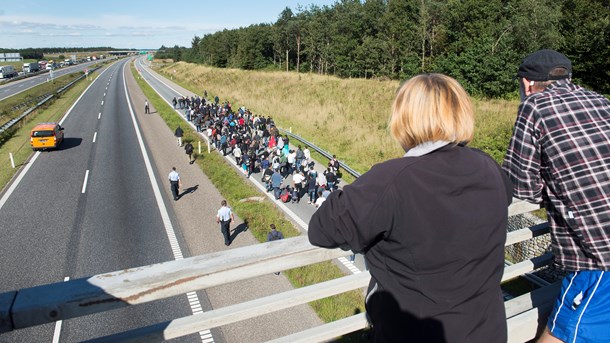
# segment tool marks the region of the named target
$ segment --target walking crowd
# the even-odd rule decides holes
[[[221,103],[217,95],[212,101],[206,100],[207,90],[202,97],[196,96],[172,98],[174,109],[181,110],[186,120],[193,123],[197,131],[206,135],[211,145],[225,156],[231,154],[235,158],[235,162],[247,177],[259,172],[268,192],[273,192],[275,199],[285,202],[298,203],[307,194],[309,204],[319,207],[329,194],[338,188],[340,173],[340,164],[334,155],[323,172],[316,172],[309,148],[299,145],[295,148],[290,148],[290,138],[286,135],[282,135],[271,117],[259,116],[242,107],[234,110],[229,102]],[[181,134],[176,133],[180,145]]]

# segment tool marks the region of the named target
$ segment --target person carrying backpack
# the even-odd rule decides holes
[[[193,164],[194,162],[193,158],[192,157],[193,152],[194,148],[191,142],[187,142],[187,143],[185,146],[185,151],[189,158],[189,164]]]
[[[284,239],[282,232],[276,230],[276,226],[272,223],[273,224],[270,224],[271,231],[268,233],[267,240],[268,242],[278,240]],[[280,274],[280,272],[276,272],[273,274],[278,275]]]

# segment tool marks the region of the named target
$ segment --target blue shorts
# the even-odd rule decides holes
[[[565,342],[608,342],[610,338],[610,272],[598,271],[579,271],[568,274],[563,280],[561,290],[547,324],[549,330],[553,336]]]

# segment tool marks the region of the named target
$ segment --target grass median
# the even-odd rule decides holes
[[[234,211],[238,216],[247,222],[251,232],[259,242],[266,242],[269,223],[273,223],[283,232],[286,237],[292,237],[300,235],[300,231],[295,228],[292,223],[285,219],[285,215],[272,203],[266,200],[261,202],[240,202],[240,200],[261,195],[260,191],[249,182],[219,154],[215,153],[197,155],[196,163],[209,178],[222,195],[231,204]],[[364,299],[363,292],[357,290],[315,301],[310,304],[324,322],[330,322],[350,316],[356,313],[364,311]],[[185,125],[184,120],[140,77],[132,65],[131,70],[144,94],[158,112],[161,117],[172,130],[179,125],[184,128],[183,142],[191,141],[196,146],[198,141],[205,143],[195,131],[189,126]],[[330,261],[319,263],[289,270],[284,273],[295,287],[302,287],[338,278],[344,275],[342,271]],[[346,337],[346,340],[354,340]]]

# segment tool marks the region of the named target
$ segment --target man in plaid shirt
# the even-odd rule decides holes
[[[514,196],[535,203],[542,203],[546,207],[551,233],[552,250],[554,254],[556,266],[570,273],[563,280],[562,288],[546,328],[539,342],[607,342],[610,338],[610,273],[605,274],[610,268],[610,101],[602,96],[571,83],[572,66],[570,60],[562,54],[552,50],[540,50],[526,57],[518,70],[518,76],[522,101],[503,166],[514,185]]]

